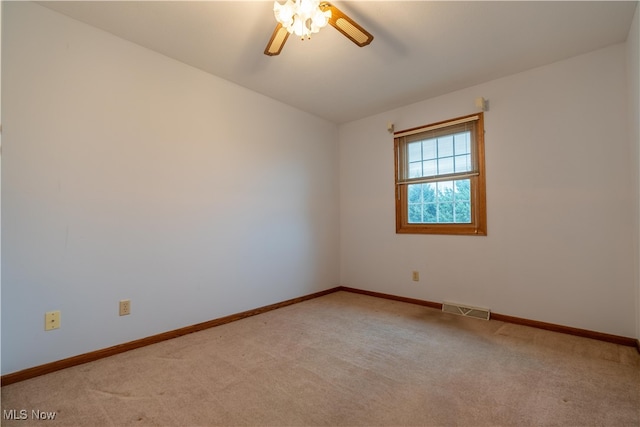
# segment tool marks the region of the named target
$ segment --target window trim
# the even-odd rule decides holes
[[[395,202],[396,208],[396,234],[425,234],[472,235],[487,236],[486,205],[486,188],[484,142],[484,123],[483,112],[473,114],[401,131],[394,133]],[[409,181],[400,182],[400,169],[399,162],[401,158],[400,149],[403,137],[405,136],[440,128],[444,128],[458,124],[465,121],[473,120],[477,115],[475,149],[477,165],[477,173],[457,174],[451,178],[471,179],[471,223],[408,223],[408,199],[407,190]],[[441,178],[437,180],[445,180],[446,176]]]

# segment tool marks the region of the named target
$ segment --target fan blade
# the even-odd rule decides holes
[[[278,23],[265,49],[264,54],[270,56],[274,56],[280,54],[281,51],[289,35],[289,33],[286,28],[283,27],[282,24]]]
[[[362,27],[333,5],[327,2],[320,3],[320,8],[322,11],[331,10],[331,15],[329,22],[331,25],[352,41],[359,46],[363,47],[371,43],[373,36]]]

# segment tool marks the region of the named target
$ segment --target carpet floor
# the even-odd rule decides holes
[[[443,313],[437,309],[346,292],[338,292],[224,325],[3,387],[1,392],[4,426],[217,426],[640,426],[640,354],[633,348],[491,320],[485,321]],[[36,418],[52,413],[56,418],[45,422]]]

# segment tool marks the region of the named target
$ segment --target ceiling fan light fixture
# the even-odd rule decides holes
[[[287,0],[284,4],[280,4],[277,0],[274,3],[274,15],[276,19],[290,34],[294,33],[303,39],[311,37],[311,34],[319,32],[319,30],[327,25],[331,16],[331,11],[327,10],[323,11],[320,7],[320,0]]]
[[[316,33],[329,24],[357,45],[363,47],[371,43],[373,36],[352,19],[326,0],[287,0],[282,4],[275,0],[273,10],[277,24],[263,54],[270,56],[279,55],[289,35],[294,33],[302,39],[311,37],[311,34]]]

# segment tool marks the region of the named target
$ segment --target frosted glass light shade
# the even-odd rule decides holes
[[[311,34],[319,32],[320,29],[326,26],[331,15],[331,10],[323,11],[320,8],[320,0],[287,0],[285,4],[281,4],[277,1],[274,1],[274,15],[276,19],[289,33],[293,33],[302,38],[310,38]]]

